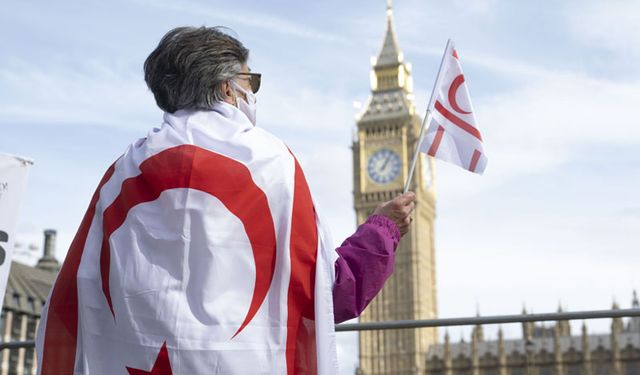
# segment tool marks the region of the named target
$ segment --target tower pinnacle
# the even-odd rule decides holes
[[[383,44],[375,64],[376,67],[389,66],[393,66],[402,62],[402,54],[400,51],[395,33],[394,26],[393,15],[392,0],[387,0],[387,6],[386,13],[387,23],[386,32]]]

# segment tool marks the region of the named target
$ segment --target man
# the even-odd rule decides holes
[[[286,145],[256,125],[256,94],[261,78],[247,67],[248,50],[237,40],[215,28],[182,27],[170,31],[145,61],[145,79],[165,117],[162,125],[128,147],[124,154],[110,167],[100,183],[53,288],[40,325],[37,343],[40,374],[285,374],[312,373],[334,374],[337,370],[333,324],[358,316],[380,289],[393,270],[394,252],[401,235],[408,231],[415,198],[410,192],[382,205],[336,250],[317,214],[302,169]]]

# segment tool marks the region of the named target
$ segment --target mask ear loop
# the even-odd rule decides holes
[[[233,105],[237,108],[239,108],[238,101],[238,95],[236,90],[232,82],[234,81],[230,80],[229,79],[228,83],[234,95],[233,100],[234,98],[234,103]]]

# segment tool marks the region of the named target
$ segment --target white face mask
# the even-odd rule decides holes
[[[256,126],[256,97],[254,93],[250,91],[246,90],[236,83],[235,81],[231,80],[232,88],[236,97],[236,104],[237,108],[245,114],[253,125]],[[236,91],[236,89],[240,91],[245,94],[247,100],[240,97]]]

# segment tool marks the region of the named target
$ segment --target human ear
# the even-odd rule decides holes
[[[235,106],[236,104],[236,100],[235,95],[231,87],[231,85],[229,81],[224,81],[226,82],[222,82],[221,87],[223,93],[224,93],[225,97],[224,101],[230,104]]]

